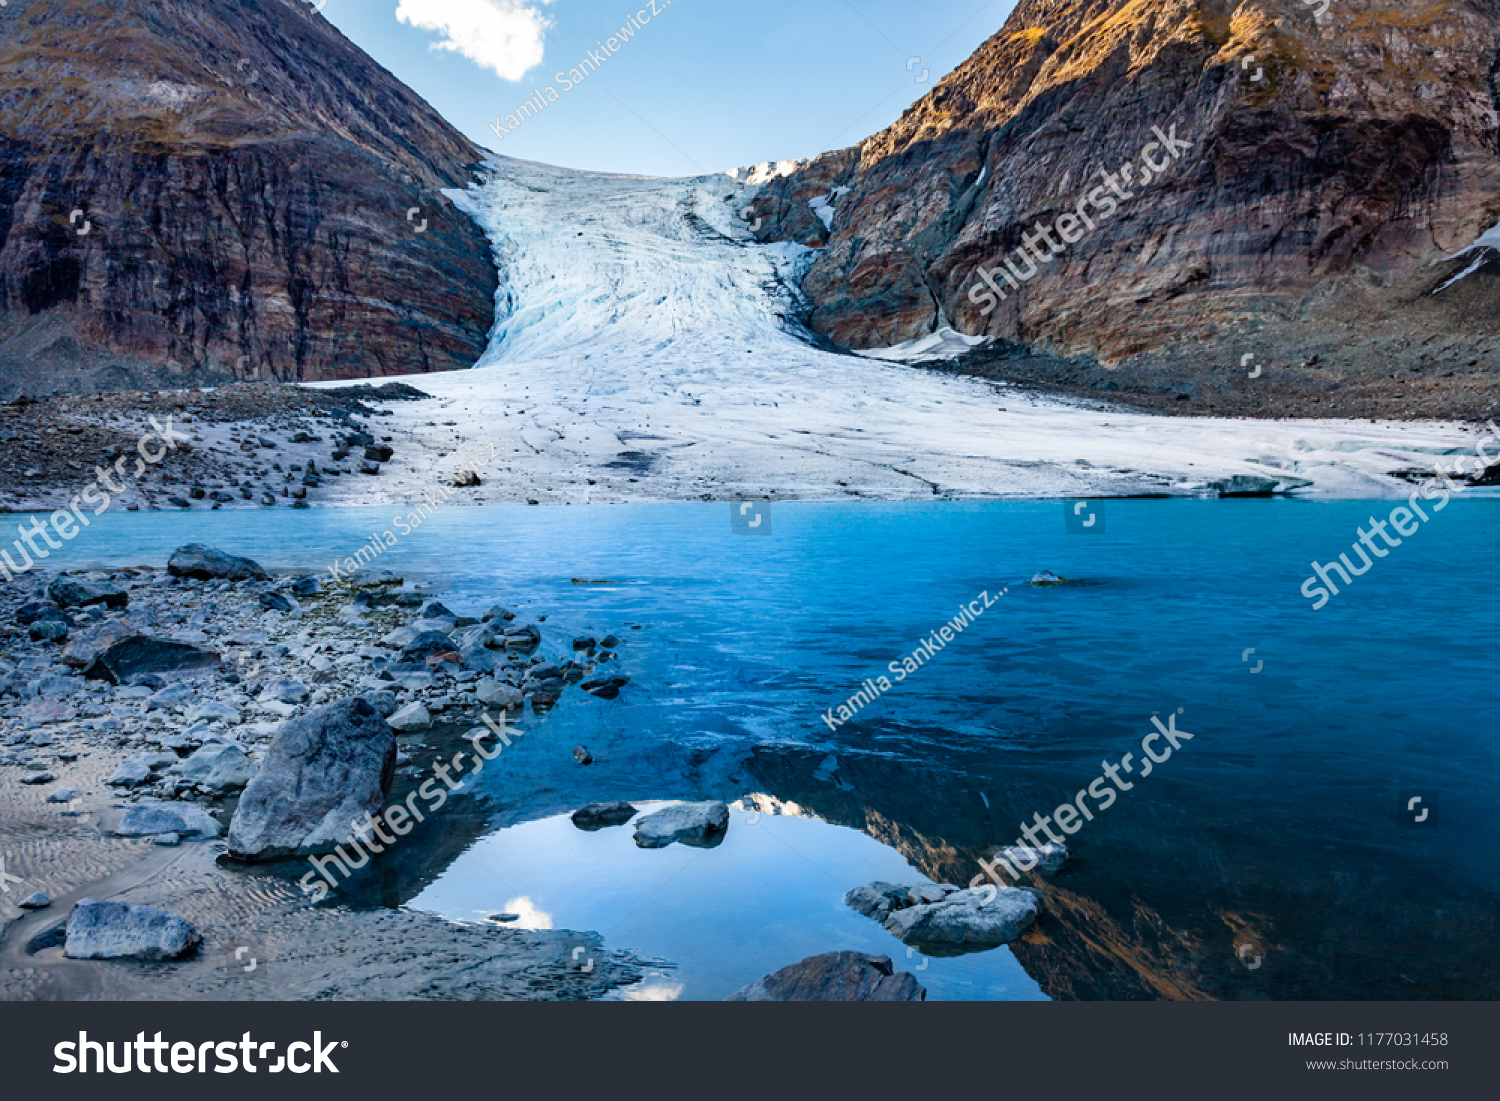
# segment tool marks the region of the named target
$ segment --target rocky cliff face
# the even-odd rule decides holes
[[[1063,356],[1097,358],[1108,366],[1227,361],[1235,349],[1295,365],[1354,371],[1361,356],[1495,372],[1494,339],[1500,329],[1500,248],[1446,260],[1500,221],[1500,2],[1488,0],[1415,7],[1400,0],[1022,0],[1003,29],[888,130],[767,186],[749,211],[763,239],[792,239],[821,249],[803,284],[814,305],[810,327],[848,348],[894,345],[947,325]],[[832,195],[832,229],[808,204]],[[1449,288],[1443,284],[1477,260],[1480,267]]]
[[[468,367],[486,347],[497,280],[486,237],[438,191],[467,184],[482,153],[301,0],[11,0],[0,12],[0,395],[218,381],[228,377],[297,380],[361,377]]]

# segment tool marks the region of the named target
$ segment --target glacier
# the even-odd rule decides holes
[[[578,171],[496,156],[480,184],[445,193],[489,234],[502,278],[489,348],[472,370],[406,377],[434,400],[399,404],[388,422],[413,433],[420,450],[379,479],[345,480],[340,504],[419,496],[457,454],[490,442],[500,450],[473,499],[579,504],[635,500],[977,498],[1212,494],[1217,483],[1282,485],[1300,493],[1362,497],[1406,496],[1412,487],[1399,473],[1432,467],[1433,457],[1471,446],[1475,433],[1459,424],[1161,417],[823,349],[801,326],[797,278],[811,251],[798,246],[758,244],[740,216],[757,189],[728,174],[668,179]]]

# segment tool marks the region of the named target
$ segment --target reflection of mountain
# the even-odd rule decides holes
[[[1073,848],[1082,856],[1055,879],[1031,882],[1048,896],[1042,919],[1029,935],[1012,946],[1019,961],[1051,997],[1065,999],[1337,999],[1492,998],[1500,996],[1500,962],[1492,952],[1500,921],[1478,891],[1445,893],[1440,908],[1393,890],[1402,872],[1373,858],[1355,870],[1334,865],[1321,847],[1197,827],[1143,802],[1097,819]],[[976,862],[1016,835],[1016,822],[1031,819],[1030,795],[991,798],[993,812],[986,810],[970,783],[956,774],[890,766],[888,761],[841,753],[836,780],[817,775],[828,751],[761,746],[748,764],[754,781],[779,800],[793,802],[819,818],[861,830],[897,850],[934,881],[964,885],[980,871]],[[1013,791],[1028,787],[1023,768],[1017,768]]]

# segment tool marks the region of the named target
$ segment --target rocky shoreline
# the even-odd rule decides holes
[[[390,761],[376,798],[393,802],[440,774],[454,738],[466,729],[471,743],[529,712],[538,719],[570,694],[615,699],[629,678],[612,672],[621,640],[572,639],[568,658],[545,659],[540,626],[497,604],[478,616],[457,616],[428,594],[389,575],[329,584],[312,577],[272,576],[252,561],[188,545],[167,566],[70,575],[36,572],[0,593],[0,622],[17,624],[0,641],[0,836],[23,892],[0,897],[0,971],[7,997],[223,997],[243,980],[224,958],[241,940],[277,957],[276,979],[257,981],[252,997],[501,998],[595,997],[641,977],[636,960],[606,950],[594,934],[474,928],[407,911],[367,913],[316,905],[283,874],[247,876],[224,864],[223,834],[235,825],[246,786],[267,784],[267,764],[300,729],[324,739],[330,713],[353,705],[390,739]],[[183,960],[136,974],[71,957]],[[598,965],[581,974],[571,953],[585,945]],[[385,967],[386,957],[421,958],[420,969]],[[328,935],[342,942],[338,959],[316,947]],[[241,859],[303,854],[269,848]],[[233,930],[223,929],[225,912],[236,914]],[[297,799],[317,795],[302,783]]]
[[[0,467],[0,512],[34,512],[82,505],[88,513],[98,500],[86,492],[91,484],[109,495],[110,507],[131,511],[217,509],[228,507],[306,507],[334,491],[342,478],[377,476],[396,451],[393,432],[381,432],[378,419],[392,414],[376,406],[427,398],[421,391],[401,383],[318,389],[282,384],[240,383],[214,390],[135,391],[79,397],[21,398],[0,407]]]

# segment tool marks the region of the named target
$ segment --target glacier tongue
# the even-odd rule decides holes
[[[413,376],[405,380],[436,396],[434,402],[400,403],[389,422],[413,432],[426,454],[409,456],[378,479],[344,479],[345,504],[419,495],[464,453],[491,441],[502,446],[475,498],[571,503],[650,499],[729,499],[740,495],[789,499],[1114,495],[1150,492],[1193,493],[1232,477],[1309,479],[1312,492],[1365,496],[1405,495],[1411,488],[1391,472],[1430,465],[1432,454],[1465,445],[1466,431],[1453,426],[1157,417],[1039,396],[1010,388],[820,350],[797,337],[791,275],[802,249],[756,244],[738,215],[755,192],[727,175],[666,179],[587,173],[496,157],[483,184],[447,194],[489,232],[502,274],[497,324],[486,353],[471,371]]]

